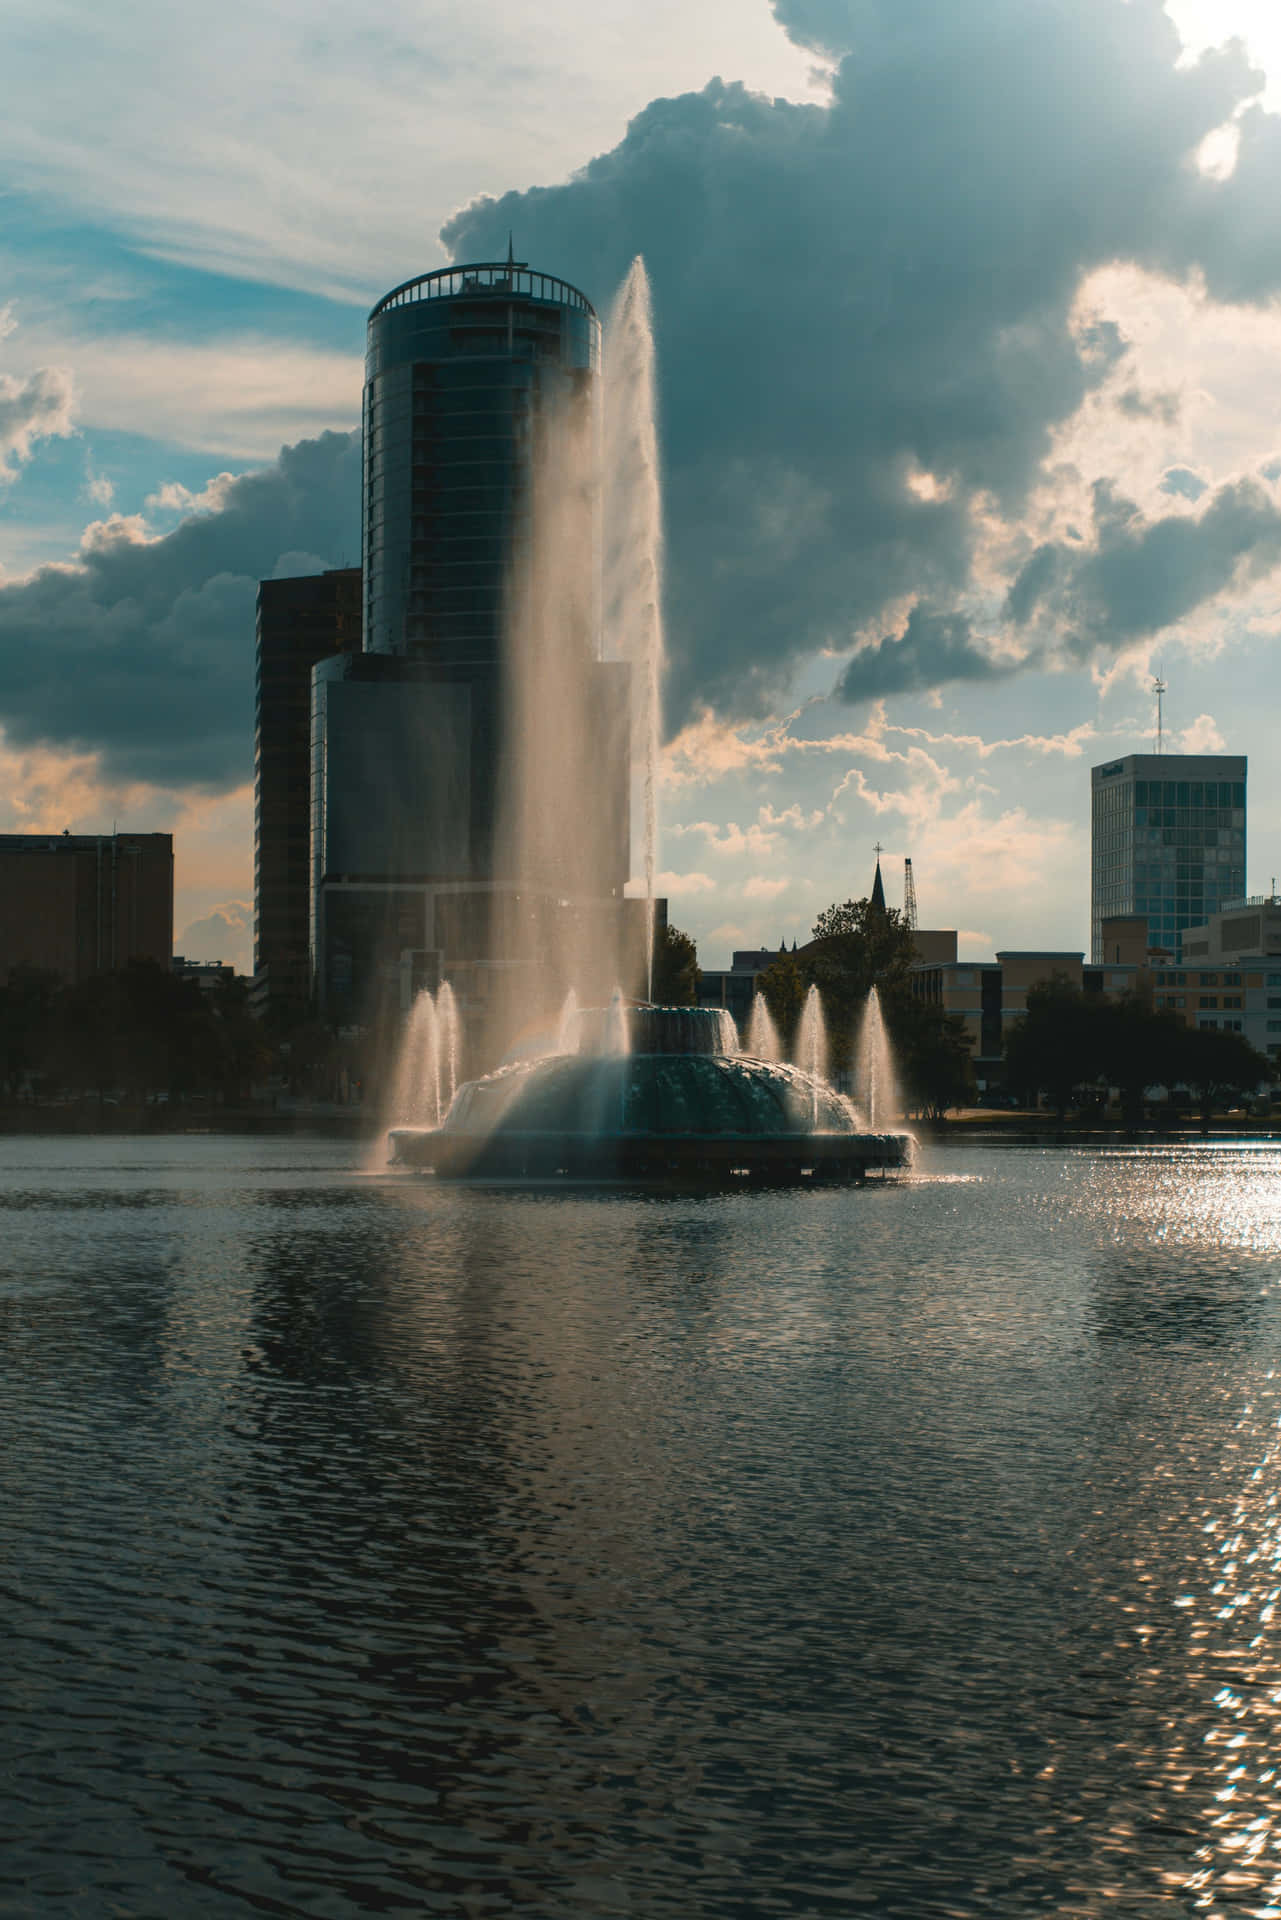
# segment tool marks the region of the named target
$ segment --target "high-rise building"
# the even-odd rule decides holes
[[[1091,904],[1093,962],[1105,959],[1102,921],[1123,916],[1146,917],[1149,946],[1178,955],[1185,928],[1203,925],[1215,911],[1245,895],[1247,758],[1243,755],[1128,755],[1092,769]]]
[[[0,983],[19,967],[52,973],[68,986],[123,967],[132,959],[151,959],[168,969],[171,961],[173,930],[173,838],[168,833],[119,833],[92,835],[0,835]]]
[[[406,980],[443,971],[475,998],[485,997],[487,968],[517,965],[529,923],[529,872],[518,908],[513,846],[497,832],[512,755],[514,653],[526,644],[520,614],[530,591],[544,489],[570,433],[591,439],[601,347],[599,321],[587,297],[565,282],[511,260],[429,272],[391,291],[370,313],[364,410],[363,653],[321,661],[312,678],[312,963],[321,1000],[338,1018],[362,1019]],[[620,903],[629,868],[628,670],[601,659],[597,579],[599,540],[595,486],[574,484],[559,494],[557,536],[574,556],[581,588],[556,640],[558,662],[568,655],[602,775],[578,808],[596,827],[588,860],[553,891]],[[548,757],[561,752],[554,709],[540,732]]]
[[[314,664],[335,654],[353,654],[361,649],[361,568],[345,568],[318,575],[263,581],[258,591],[255,756],[255,942],[253,1004],[258,1013],[305,1006],[310,995],[310,857],[311,677]]]

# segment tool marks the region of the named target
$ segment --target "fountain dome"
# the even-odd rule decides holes
[[[850,1102],[814,1074],[740,1053],[732,1018],[711,1009],[636,1007],[626,1013],[630,1050],[604,1051],[617,1011],[590,1009],[576,1017],[578,1050],[514,1063],[460,1087],[441,1126],[431,1129],[392,1129],[392,1153],[403,1163],[448,1174],[532,1177],[741,1179],[862,1178],[869,1168],[904,1165],[910,1145],[907,1135],[865,1133]]]

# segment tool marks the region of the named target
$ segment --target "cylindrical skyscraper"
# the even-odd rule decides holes
[[[495,1034],[561,977],[595,991],[615,979],[629,857],[629,668],[602,658],[599,609],[600,499],[597,412],[602,330],[589,300],[566,282],[511,260],[429,272],[391,291],[370,313],[364,410],[363,653],[322,662],[313,675],[312,782],[313,969],[322,1004],[353,1024],[405,979],[451,978],[469,1024]]]
[[[541,422],[589,406],[600,365],[600,323],[587,297],[566,282],[510,261],[438,270],[407,282],[384,297],[369,314],[364,416],[364,643],[367,651],[410,655],[444,664],[495,662],[502,657],[509,584],[529,535]]]

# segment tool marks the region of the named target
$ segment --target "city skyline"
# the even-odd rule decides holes
[[[672,32],[661,56],[629,18],[612,42],[558,13],[584,79],[579,103],[552,113],[554,55],[503,21],[529,113],[513,128],[475,53],[452,120],[419,129],[396,88],[388,119],[428,173],[465,116],[480,128],[434,181],[426,212],[395,183],[380,200],[339,140],[331,205],[290,179],[265,211],[212,141],[224,79],[188,80],[193,136],[173,180],[141,180],[151,122],[96,175],[65,130],[42,145],[22,117],[6,134],[16,166],[0,385],[0,831],[173,830],[178,857],[178,948],[250,964],[253,600],[258,581],[353,563],[359,556],[359,396],[364,307],[386,286],[453,258],[502,257],[508,241],[606,306],[633,252],[645,252],[654,282],[667,465],[672,659],[661,887],[713,966],[738,947],[805,931],[828,900],[861,892],[872,842],[882,840],[892,901],[904,854],[915,862],[924,924],[957,926],[966,958],[1002,945],[1089,948],[1089,767],[1152,746],[1151,672],[1167,677],[1166,741],[1173,752],[1246,754],[1254,761],[1250,893],[1280,864],[1277,787],[1260,723],[1280,691],[1269,655],[1278,612],[1280,421],[1268,395],[1281,337],[1272,303],[1278,265],[1252,226],[1274,179],[1274,84],[1230,52],[1198,67],[1194,55],[1235,26],[1278,76],[1281,54],[1261,8],[1171,8],[1189,47],[1184,63],[1155,6],[1041,6],[1021,41],[1004,0],[986,0],[925,45],[874,6],[854,56],[843,11],[780,3],[744,18],[716,5]],[[907,118],[938,58],[955,78],[959,105],[922,157],[930,192],[914,193],[884,123],[851,106],[866,73]],[[1086,160],[1102,126],[1156,181],[1146,203],[1119,194],[1107,233],[1059,234],[1043,214],[1054,194],[1099,190]],[[1027,115],[1011,109],[990,149],[967,118],[995,47],[1009,100],[1038,109],[1045,195],[1025,194],[1017,163]],[[1116,79],[1084,112],[1069,80],[1036,78],[1047,35],[1082,36]],[[336,88],[341,63],[291,41],[287,14],[278,50]],[[868,167],[887,240],[850,226]],[[967,154],[970,183],[958,207],[939,201],[955,153]],[[448,10],[415,43],[423,62],[459,28]],[[988,290],[963,317],[948,275]],[[333,220],[366,197],[369,221]],[[344,75],[358,98],[375,68]]]

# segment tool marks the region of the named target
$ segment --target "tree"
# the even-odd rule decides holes
[[[701,975],[698,965],[696,944],[690,936],[677,928],[667,925],[655,945],[652,979],[652,998],[659,1005],[690,1006],[698,1004],[698,988]]]
[[[1026,1011],[1006,1039],[1007,1079],[1026,1096],[1048,1095],[1061,1123],[1078,1087],[1097,1081],[1102,1070],[1104,1035],[1099,1003],[1090,1000],[1061,972],[1027,989]]]
[[[809,983],[794,956],[780,951],[778,958],[757,977],[757,989],[764,998],[784,1051],[790,1055]]]
[[[824,1009],[834,1066],[849,1067],[871,986],[876,986],[891,1039],[897,1046],[912,998],[909,970],[916,956],[911,934],[898,909],[883,909],[866,899],[830,906],[816,918],[812,943],[799,958],[806,981],[818,986]]]
[[[29,1077],[45,1068],[49,1051],[58,987],[57,974],[18,966],[11,971],[7,985],[0,989],[0,1078],[9,1094],[15,1094]]]
[[[1109,1085],[1118,1089],[1126,1125],[1133,1129],[1143,1123],[1145,1090],[1151,1085],[1168,1081],[1185,1028],[1174,1013],[1154,1012],[1143,1000],[1132,994],[1098,1006],[1095,1013],[1102,1071]]]
[[[1174,1056],[1175,1073],[1165,1077],[1181,1082],[1197,1097],[1203,1131],[1207,1130],[1214,1108],[1232,1098],[1251,1093],[1272,1076],[1272,1064],[1239,1034],[1211,1029],[1182,1028]]]
[[[942,1119],[950,1108],[966,1104],[974,1096],[975,1084],[972,1057],[963,1019],[927,1002],[912,997],[897,1008],[893,1033],[906,1110],[928,1119]]]

